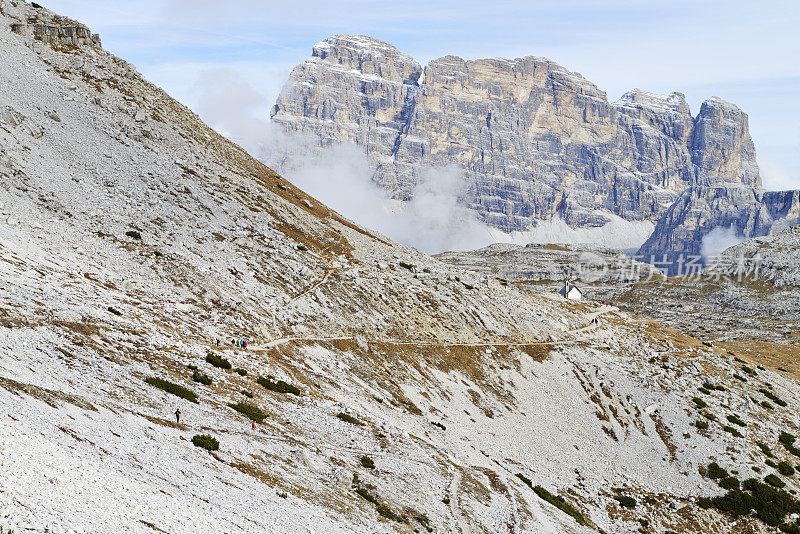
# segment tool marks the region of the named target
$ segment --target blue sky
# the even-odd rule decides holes
[[[340,33],[366,34],[390,42],[422,63],[450,53],[464,58],[546,56],[585,76],[615,99],[633,87],[661,93],[684,92],[695,114],[703,100],[715,95],[735,103],[748,113],[765,187],[772,189],[800,188],[800,2],[793,0],[736,1],[665,0],[457,1],[406,0],[402,3],[371,0],[318,1],[176,0],[109,1],[105,0],[46,0],[44,6],[85,23],[102,35],[104,47],[137,66],[143,74],[195,110],[208,87],[209,73],[228,73],[251,85],[261,97],[255,113],[266,115],[290,69],[310,55],[312,44],[328,36]]]

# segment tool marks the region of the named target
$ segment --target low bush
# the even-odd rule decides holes
[[[257,383],[267,389],[276,392],[286,394],[300,395],[301,391],[299,388],[282,380],[275,381],[273,376],[268,376],[267,378],[261,377],[257,378]]]
[[[693,397],[692,399],[696,406],[701,409],[708,407],[707,403],[698,397]]]
[[[796,437],[788,432],[782,431],[779,437],[779,442],[782,443],[787,450],[796,456],[800,456],[800,450],[794,444]]]
[[[756,444],[762,452],[766,456],[771,458],[774,457],[773,453],[772,453],[770,448],[765,444],[763,442],[758,441]]]
[[[155,377],[149,377],[144,380],[145,382],[150,385],[163,390],[169,393],[190,401],[197,404],[198,400],[197,395],[191,390],[177,384]]]
[[[716,384],[713,384],[708,381],[705,381],[702,386],[705,389],[713,391],[727,391],[727,390],[724,386]]]
[[[770,403],[766,401],[763,401],[760,403],[763,408],[770,410],[774,410],[774,408]]]
[[[343,412],[340,412],[335,416],[339,419],[345,422],[358,426],[363,426],[364,423],[352,416]]]
[[[768,484],[777,488],[784,488],[786,484],[783,480],[781,480],[778,476],[774,474],[770,474],[765,477],[764,481]]]
[[[757,374],[755,370],[750,367],[746,365],[742,365],[742,370],[746,373],[751,376],[756,376]]]
[[[766,461],[765,459],[765,464],[769,466],[770,467],[777,469],[778,464],[776,464],[773,460],[769,459],[767,459]]]
[[[733,476],[729,476],[722,479],[718,482],[719,486],[725,489],[737,489],[740,487],[740,483],[737,478]]]
[[[238,375],[243,376],[247,376],[248,372],[245,369],[239,368],[234,369],[234,370]]]
[[[192,380],[199,383],[203,385],[212,385],[212,379],[208,376],[204,374],[199,372],[198,370],[194,370],[192,376]]]
[[[521,473],[517,473],[515,476],[518,478],[529,487],[533,490],[533,485],[531,479],[528,478],[528,477]]]
[[[739,380],[743,382],[747,382],[747,379],[740,375],[736,373],[734,373],[733,377],[738,380]]]
[[[247,397],[249,398],[253,398],[254,397],[253,393],[250,392],[246,390],[242,390],[241,393],[242,394]]]
[[[306,245],[302,244],[298,244],[295,248],[299,251],[307,251],[308,249]]]
[[[111,306],[110,305],[107,309],[109,312],[117,316],[122,316],[122,312]]]
[[[727,416],[728,421],[741,427],[747,427],[746,423],[741,420],[736,414],[732,414]]]
[[[446,430],[446,426],[441,423],[433,421],[431,424],[439,428],[444,431]]]
[[[373,469],[375,468],[375,464],[373,460],[368,456],[365,455],[360,457],[360,464],[365,468],[369,469]]]
[[[219,450],[219,444],[218,440],[213,437],[209,435],[195,435],[191,440],[193,444],[197,447],[203,448],[210,451],[215,451]]]
[[[572,517],[581,525],[586,525],[586,521],[581,513],[571,505],[561,496],[552,494],[541,486],[537,485],[533,487],[533,489],[537,496],[549,503],[568,515]]]
[[[262,423],[267,416],[261,409],[256,406],[246,403],[240,402],[235,404],[229,404],[227,405],[257,423]]]
[[[634,498],[629,496],[623,495],[618,495],[613,498],[617,500],[620,505],[627,508],[634,508],[638,502]]]
[[[702,416],[709,420],[714,421],[718,420],[717,419],[717,418],[714,414],[709,412],[705,412]]]
[[[130,230],[125,232],[126,236],[137,240],[141,240],[141,233],[138,231],[134,230]]]
[[[707,430],[709,428],[709,424],[707,421],[697,420],[694,422],[694,426],[699,429],[703,430]]]
[[[414,265],[403,261],[398,262],[399,266],[408,270],[412,270],[414,269]]]
[[[709,478],[714,479],[722,479],[728,477],[729,475],[728,471],[721,467],[716,462],[712,462],[707,466],[706,474]]]
[[[711,393],[711,391],[703,387],[699,387],[698,390],[699,391],[704,394],[706,395],[710,395]]]
[[[210,364],[215,367],[230,370],[232,367],[231,363],[226,359],[220,356],[210,352],[206,356],[206,362]]]
[[[778,405],[782,407],[786,407],[787,403],[781,399],[776,395],[772,392],[764,388],[758,390],[765,396],[774,402]]]
[[[703,509],[709,509],[713,507],[713,503],[711,498],[705,497],[700,497],[697,501],[698,506]]]
[[[780,474],[784,476],[793,476],[795,473],[795,469],[789,462],[783,461],[778,464],[777,468]]]
[[[198,370],[198,367],[196,365],[190,364],[186,366],[188,369],[193,371]]]
[[[742,435],[736,428],[726,425],[722,429],[731,434],[735,437],[739,437],[739,438],[743,437],[743,433]]]

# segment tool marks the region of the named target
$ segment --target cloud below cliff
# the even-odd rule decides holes
[[[717,256],[728,248],[736,245],[746,240],[746,238],[740,234],[734,225],[728,227],[720,226],[713,229],[703,236],[701,244],[701,253],[704,264],[711,264]]]

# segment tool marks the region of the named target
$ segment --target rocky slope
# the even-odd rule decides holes
[[[697,497],[725,493],[704,471],[712,459],[744,478],[768,458],[756,442],[763,442],[780,459],[793,459],[778,441],[781,430],[796,433],[800,388],[791,376],[768,369],[746,383],[732,377],[741,366],[727,354],[680,333],[594,303],[572,303],[486,283],[480,275],[454,268],[351,223],[247,155],[145,79],[130,65],[100,48],[99,39],[72,41],[70,35],[91,35],[88,29],[18,0],[0,0],[0,435],[0,528],[18,533],[195,532],[593,532],[623,533],[646,524],[656,532],[765,532],[756,517],[735,518],[698,506]],[[710,412],[741,416],[740,435],[731,434],[720,422],[691,426]],[[769,409],[751,401],[767,388],[786,403]],[[705,379],[727,387],[703,394],[705,409],[691,399]],[[220,450],[209,452],[193,445],[193,437],[205,434],[217,438]],[[56,28],[43,34],[26,28],[33,23]],[[795,477],[780,475],[790,489],[800,489]],[[250,341],[246,351],[231,345],[232,338]],[[157,378],[191,390],[187,392],[151,379]]]
[[[697,183],[734,183],[758,187],[760,180],[746,114],[731,104],[715,98],[705,102],[695,118],[681,93],[662,96],[634,89],[617,102],[609,103],[604,92],[582,77],[544,58],[462,60],[452,55],[432,61],[422,70],[417,62],[386,43],[367,37],[336,35],[314,46],[312,57],[294,69],[272,111],[272,119],[291,131],[314,132],[323,144],[353,142],[363,146],[376,164],[375,180],[398,198],[408,199],[426,166],[461,165],[470,188],[466,202],[488,223],[506,231],[528,230],[539,221],[560,217],[574,227],[603,226],[611,213],[632,221],[656,221],[683,190]]]

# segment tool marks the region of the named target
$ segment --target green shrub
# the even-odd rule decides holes
[[[713,503],[711,499],[707,497],[700,497],[697,501],[698,506],[703,509],[709,509],[713,507]]]
[[[188,369],[193,371],[198,370],[198,367],[196,365],[190,364],[186,366]]]
[[[793,476],[795,472],[794,468],[789,462],[783,461],[778,464],[777,468],[780,474],[784,476]]]
[[[515,476],[518,478],[529,487],[533,490],[533,485],[531,479],[528,478],[528,477],[521,473],[517,473]]]
[[[403,261],[399,261],[399,266],[406,269],[410,271],[414,269],[414,265]]]
[[[742,365],[742,370],[746,373],[751,376],[756,376],[757,374],[755,370],[750,367],[746,365]]]
[[[415,520],[426,529],[429,533],[434,531],[430,524],[430,520],[425,513],[413,517]]]
[[[637,502],[633,497],[625,495],[618,495],[613,498],[617,500],[620,505],[627,508],[633,508],[636,506]]]
[[[230,370],[232,367],[231,363],[226,359],[210,352],[206,356],[206,362],[210,364],[215,367]]]
[[[747,379],[740,375],[736,373],[734,373],[733,377],[738,380],[739,380],[743,382],[747,382]]]
[[[228,404],[228,406],[232,408],[238,412],[246,416],[253,421],[258,423],[262,423],[267,416],[261,409],[253,405],[246,403],[240,402],[235,404]]]
[[[246,390],[242,390],[241,393],[242,394],[247,397],[252,399],[254,397],[253,393],[250,392]]]
[[[736,428],[726,425],[722,429],[731,434],[735,437],[743,437],[743,433],[742,435]]]
[[[763,408],[770,410],[774,410],[774,408],[770,403],[766,401],[763,401],[760,403]]]
[[[694,422],[694,426],[699,429],[703,430],[707,430],[709,428],[709,424],[707,421],[697,420]]]
[[[219,450],[219,444],[218,440],[213,437],[209,435],[195,435],[191,440],[194,445],[198,447],[203,448],[210,451],[215,451]]]
[[[199,383],[203,385],[212,385],[212,379],[208,376],[204,374],[199,372],[198,370],[194,370],[192,376],[192,380]]]
[[[713,462],[708,465],[706,474],[709,478],[714,479],[722,479],[728,477],[729,475],[728,471],[721,467],[715,462]]]
[[[708,406],[706,402],[701,399],[697,397],[693,397],[692,399],[696,406],[698,408],[703,409],[701,408],[706,408]]]
[[[153,252],[154,256],[158,257],[162,257],[163,255],[163,253],[162,252],[158,250],[154,250]]]
[[[702,415],[707,419],[712,421],[716,421],[717,420],[716,416],[712,413],[708,412],[706,412]]]
[[[363,467],[369,469],[374,469],[375,468],[375,464],[373,460],[368,456],[365,455],[360,457],[360,462],[362,466]]]
[[[109,312],[117,316],[122,316],[122,312],[111,306],[110,305],[107,309]]]
[[[238,375],[243,376],[247,376],[248,372],[245,369],[239,368],[234,369],[234,370]]]
[[[308,249],[306,245],[302,244],[298,244],[295,248],[299,251],[307,251]]]
[[[446,426],[441,423],[437,422],[433,421],[435,422],[431,422],[431,424],[439,428],[444,431],[446,430]]]
[[[733,476],[729,476],[722,479],[718,482],[719,486],[725,489],[737,489],[740,487],[740,483],[737,478]]]
[[[765,477],[764,481],[768,484],[777,488],[783,488],[786,484],[778,476],[774,474],[770,474]]]
[[[703,387],[699,387],[698,390],[699,391],[704,394],[706,395],[710,395],[711,393],[711,391]]]
[[[549,503],[568,515],[572,517],[581,525],[586,525],[586,521],[580,512],[566,501],[564,498],[558,495],[554,495],[541,486],[537,485],[533,487],[533,489],[537,496]]]
[[[787,450],[796,456],[800,456],[800,450],[794,444],[796,437],[793,435],[784,431],[782,431],[779,437],[779,440],[784,446]]]
[[[359,426],[363,426],[364,423],[354,417],[343,412],[340,412],[335,416],[339,419],[345,422]]]
[[[760,449],[764,455],[771,458],[774,457],[774,456],[770,449],[767,445],[762,442],[759,441],[755,443]]]
[[[778,370],[784,372],[788,372],[788,370],[782,367],[778,367]]]
[[[786,407],[787,403],[781,399],[776,395],[772,392],[764,388],[758,390],[765,396],[774,402],[778,405],[782,407]]]
[[[755,472],[759,473],[761,472],[761,468],[757,466],[752,466],[751,469]]]
[[[401,518],[395,514],[389,506],[383,503],[376,504],[376,510],[378,514],[385,518],[395,521],[401,521]]]
[[[180,385],[155,377],[149,377],[144,380],[145,382],[150,385],[163,390],[169,393],[190,401],[197,404],[198,400],[197,395],[192,391]]]
[[[126,236],[137,240],[141,240],[141,233],[138,231],[134,230],[130,230],[125,232]]]
[[[741,427],[747,427],[746,423],[741,420],[736,414],[732,414],[727,416],[727,420],[730,422],[735,424]]]
[[[301,391],[299,388],[293,385],[289,384],[282,380],[274,381],[274,377],[268,376],[267,378],[261,377],[257,378],[257,383],[267,389],[276,392],[286,394],[300,395]]]

